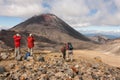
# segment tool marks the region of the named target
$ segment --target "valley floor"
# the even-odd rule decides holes
[[[84,57],[87,58],[91,58],[100,57],[102,61],[103,62],[112,66],[120,67],[120,54],[119,56],[117,55],[112,54],[108,54],[104,52],[95,51],[91,50],[74,50],[74,58]]]

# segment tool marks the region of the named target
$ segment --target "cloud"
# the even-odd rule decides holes
[[[90,1],[91,0],[60,0],[62,1],[54,0],[55,1],[51,0],[54,1],[50,3],[52,8],[51,7],[51,12],[57,14],[59,16],[68,23],[72,26],[86,26],[101,25],[99,26],[107,25],[112,26],[116,25],[120,25],[120,1],[118,0],[96,0],[98,1],[94,0]]]
[[[95,34],[100,33],[104,33],[102,34],[107,33],[112,34],[119,33],[120,35],[120,30],[115,30],[107,31],[101,30],[103,31],[97,30],[79,30],[79,32],[90,33],[97,33]]]
[[[11,27],[5,26],[0,25],[0,30],[5,29],[9,29]]]
[[[40,14],[45,13],[52,13],[63,19],[66,22],[72,26],[84,26],[99,25],[99,26],[103,25],[107,25],[111,26],[116,25],[120,25],[120,0],[86,0],[0,0],[0,16],[9,16],[27,18],[31,17],[31,16]]]
[[[43,11],[44,6],[43,8],[41,4],[42,1],[40,0],[5,0],[7,1],[1,0],[0,11],[1,11],[0,14],[2,16],[6,16],[21,17],[30,17],[34,15],[39,15],[37,14],[43,13],[44,9]]]
[[[120,33],[120,26],[91,26],[87,27],[75,27],[73,28],[81,33],[86,34],[101,34],[106,35],[104,34],[112,35],[110,34],[119,35]]]
[[[0,26],[0,30],[2,28],[1,24]]]
[[[8,28],[1,25],[0,26],[0,30],[5,29],[6,29]]]

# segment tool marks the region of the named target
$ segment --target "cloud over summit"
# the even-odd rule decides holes
[[[106,25],[110,26],[115,25],[120,25],[120,0],[0,0],[0,16],[8,16],[24,18],[28,18],[34,15],[36,15],[44,13],[52,13],[56,15],[64,20],[69,24],[72,26],[81,26],[98,25]]]

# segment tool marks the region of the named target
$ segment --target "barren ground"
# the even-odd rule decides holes
[[[106,53],[105,52],[101,52],[92,50],[74,50],[73,53],[74,53],[74,57],[75,61],[79,61],[81,57],[82,58],[87,59],[87,60],[91,60],[95,58],[96,57],[100,57],[103,63],[113,66],[118,67],[120,67],[120,56],[115,55]],[[62,55],[62,53],[57,53],[59,52],[53,53],[50,52],[52,51],[41,51],[43,52],[39,52],[45,55],[47,57],[51,57],[52,58],[53,56],[53,59],[55,55]],[[13,60],[9,59],[11,60],[7,59],[9,60],[4,60],[0,61],[0,65],[4,65],[2,64],[6,65],[10,62],[16,62],[16,60],[12,59]]]
[[[102,61],[107,64],[114,66],[120,67],[120,56],[115,55],[111,54],[109,54],[102,52],[90,50],[74,50],[74,58],[76,58],[76,59],[80,57],[80,56],[83,57],[89,58],[93,58],[98,56],[101,57]]]

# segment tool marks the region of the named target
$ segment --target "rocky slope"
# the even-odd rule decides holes
[[[74,56],[74,60],[73,62],[69,62],[69,60],[65,61],[65,59],[64,61],[60,53],[52,53],[50,52],[46,53],[38,52],[34,54],[35,56],[35,54],[38,56],[36,57],[28,57],[27,60],[17,61],[12,58],[10,54],[10,57],[4,60],[0,61],[0,79],[5,80],[24,80],[28,79],[26,80],[120,80],[120,67],[113,67],[108,65],[104,63],[100,57],[89,58],[81,55],[75,54]]]
[[[88,38],[91,39],[91,40],[101,44],[104,44],[110,40],[110,39],[105,36],[100,35],[96,35],[98,36],[93,36]]]

